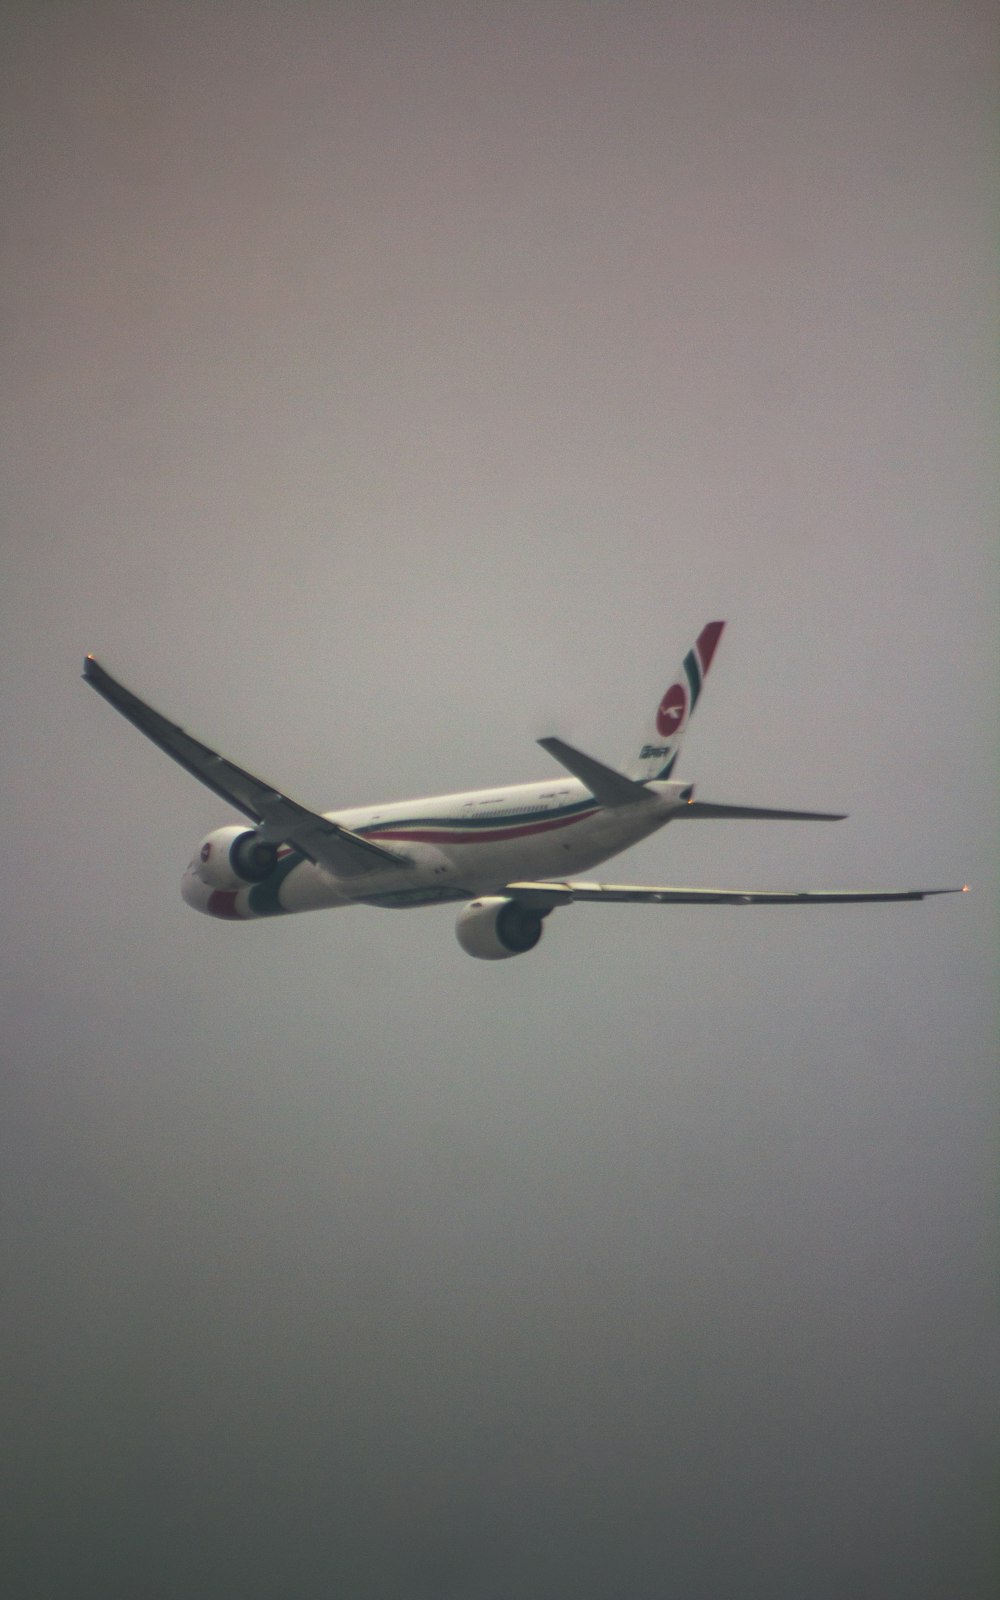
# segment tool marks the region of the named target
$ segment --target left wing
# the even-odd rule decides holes
[[[703,889],[683,887],[651,887],[568,881],[564,882],[524,882],[507,884],[503,892],[536,910],[545,911],[577,901],[594,901],[661,904],[719,904],[740,905],[757,904],[786,905],[808,903],[843,903],[921,900],[928,896],[960,892],[966,889],[923,889],[887,892],[811,891],[793,892],[749,891],[726,889]]]
[[[82,673],[87,682],[130,722],[195,778],[260,826],[261,840],[291,843],[309,859],[339,875],[359,875],[390,863],[397,868],[410,862],[402,853],[390,852],[317,813],[312,812],[209,748],[137,697],[88,654]]]

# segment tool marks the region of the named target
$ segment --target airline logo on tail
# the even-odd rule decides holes
[[[639,781],[663,780],[669,777],[678,753],[680,740],[693,712],[724,627],[723,621],[712,621],[704,627],[693,647],[687,654],[675,679],[663,696],[656,711],[653,728],[641,746],[637,757],[626,769],[629,776]]]
[[[683,685],[676,682],[668,689],[659,706],[656,718],[657,729],[665,738],[669,738],[677,732],[682,725],[687,712],[687,694]]]

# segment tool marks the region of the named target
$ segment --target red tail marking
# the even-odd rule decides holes
[[[725,621],[713,621],[706,625],[697,639],[696,646],[701,663],[703,677],[707,674],[715,651],[725,626]]]

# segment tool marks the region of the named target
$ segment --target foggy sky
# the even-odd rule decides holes
[[[17,1600],[119,1595],[224,1600],[317,1597],[971,1597],[993,1594],[998,1405],[996,1301],[996,29],[991,5],[971,3],[539,4],[155,4],[10,4],[3,9],[3,530],[5,901],[3,1593]],[[199,837],[232,816],[79,682],[87,649],[172,718],[314,808],[541,778],[550,761],[531,741],[554,732],[613,762],[626,756],[701,625],[730,621],[677,770],[706,799],[850,811],[837,827],[722,823],[665,830],[604,870],[613,880],[780,888],[974,885],[972,895],[914,905],[804,909],[577,907],[552,917],[536,952],[491,967],[456,946],[453,907],[394,916],[363,908],[239,927],[197,919],[179,899],[179,876]]]

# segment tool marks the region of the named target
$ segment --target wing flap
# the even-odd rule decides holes
[[[319,814],[314,813],[203,744],[141,700],[103,668],[92,655],[85,659],[83,675],[87,682],[121,714],[188,773],[259,826],[263,838],[276,842],[289,842],[311,860],[339,875],[358,875],[390,864],[397,868],[408,863],[404,855],[382,848]]]
[[[759,904],[782,905],[905,901],[923,899],[928,896],[964,892],[960,889],[922,889],[903,891],[856,892],[852,891],[755,891],[683,887],[618,885],[571,881],[561,882],[539,882],[507,883],[503,892],[538,910],[548,910],[575,902],[742,905]]]

